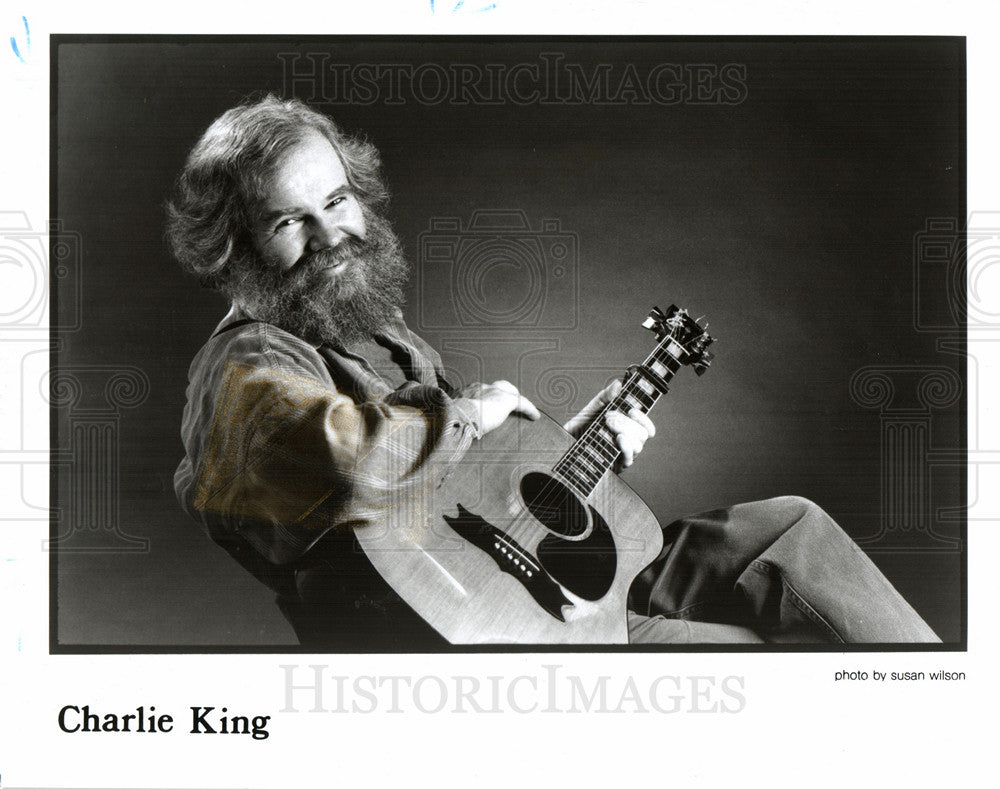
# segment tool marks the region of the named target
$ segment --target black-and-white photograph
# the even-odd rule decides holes
[[[55,35],[51,42],[51,600],[52,653],[234,652],[389,653],[471,651],[847,651],[965,650],[966,642],[967,397],[966,310],[966,95],[965,40],[955,37],[244,37]]]

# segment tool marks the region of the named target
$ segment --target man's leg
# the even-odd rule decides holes
[[[630,592],[630,619],[630,629],[636,642],[679,641],[711,643],[762,640],[773,642],[864,642],[868,643],[935,642],[940,640],[892,586],[871,561],[820,507],[800,497],[782,497],[704,513],[677,521],[664,529],[665,548],[657,560],[638,577]]]
[[[737,625],[708,622],[699,622],[659,615],[655,616],[644,616],[628,610],[628,623],[629,643],[635,644],[730,644],[765,643],[763,639],[751,629]]]

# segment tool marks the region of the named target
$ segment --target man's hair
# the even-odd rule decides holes
[[[379,155],[375,147],[365,140],[347,135],[328,117],[309,108],[299,100],[282,100],[272,94],[261,99],[232,108],[215,120],[190,152],[176,184],[174,196],[167,205],[167,239],[173,254],[185,270],[197,276],[203,285],[225,290],[231,261],[251,253],[252,209],[265,197],[264,189],[283,155],[313,130],[327,138],[341,159],[348,181],[363,204],[374,210],[384,207],[388,200],[388,193],[381,176]]]

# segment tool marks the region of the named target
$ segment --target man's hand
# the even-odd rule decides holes
[[[621,466],[626,467],[630,466],[643,447],[647,439],[655,435],[655,426],[643,412],[633,407],[627,414],[617,411],[611,411],[606,414],[605,421],[607,426],[615,435],[618,446],[622,453]],[[563,426],[574,438],[579,437],[600,411],[617,396],[621,389],[621,381],[614,381],[587,404],[580,413]]]
[[[528,400],[520,395],[516,387],[508,381],[503,380],[488,384],[478,384],[463,393],[476,403],[480,410],[480,425],[483,435],[499,427],[511,413],[521,414],[532,420],[538,419],[541,412]]]

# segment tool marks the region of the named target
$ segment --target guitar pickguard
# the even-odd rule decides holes
[[[469,511],[459,503],[457,518],[443,513],[444,520],[455,532],[490,556],[501,570],[517,579],[542,608],[560,621],[565,621],[561,608],[572,603],[561,590],[560,583],[579,597],[596,601],[605,595],[613,583],[617,566],[614,539],[604,519],[592,507],[593,531],[587,539],[579,541],[564,540],[554,535],[547,535],[539,545],[537,559],[510,536],[478,515]]]

